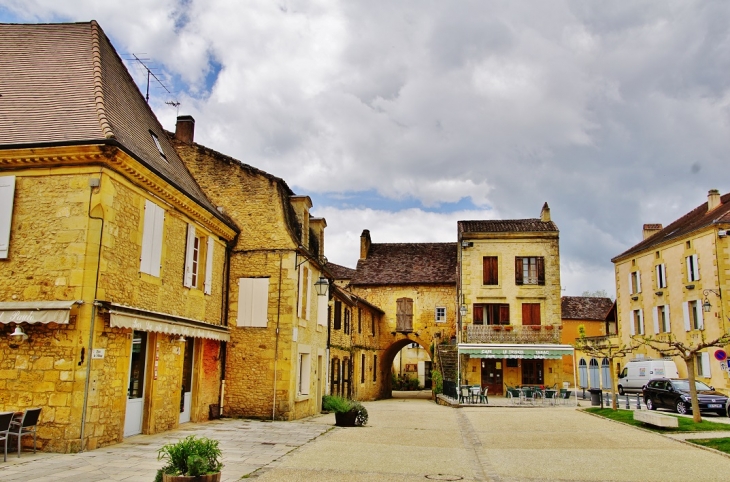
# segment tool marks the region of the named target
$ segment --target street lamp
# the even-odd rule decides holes
[[[460,309],[460,313],[462,317],[465,317],[468,311],[467,306],[465,305],[461,305]]]
[[[719,289],[718,291],[710,289],[705,289],[703,292],[704,297],[705,297],[702,305],[703,309],[703,311],[707,313],[711,311],[712,307],[711,303],[709,302],[708,295],[710,292],[714,294],[719,297],[721,297]]]
[[[315,288],[318,295],[319,296],[324,296],[327,294],[327,290],[329,286],[329,281],[324,276],[320,276],[318,280],[315,284]]]

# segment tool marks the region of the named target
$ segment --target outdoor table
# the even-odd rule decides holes
[[[470,401],[473,403],[478,403],[480,400],[480,394],[481,390],[480,387],[476,386],[471,386],[470,389]]]

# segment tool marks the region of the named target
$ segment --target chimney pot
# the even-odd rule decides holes
[[[708,211],[711,211],[721,205],[721,202],[719,190],[715,189],[708,190]]]
[[[550,209],[547,202],[545,202],[542,208],[540,216],[542,222],[547,222],[551,221],[550,210]]]
[[[175,133],[175,139],[181,142],[188,144],[192,144],[194,140],[194,135],[195,121],[193,117],[189,115],[177,116],[176,128]]]
[[[365,229],[362,233],[360,239],[361,240],[360,245],[360,259],[366,259],[371,245],[371,239],[369,230]]]
[[[643,227],[643,239],[647,239],[649,237],[662,230],[663,228],[662,224],[644,224]]]

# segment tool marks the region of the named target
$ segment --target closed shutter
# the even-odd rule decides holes
[[[685,301],[682,305],[683,307],[684,321],[685,331],[690,331],[692,327],[691,324],[691,320],[689,312],[689,303]]]
[[[500,324],[509,324],[509,305],[507,304],[503,304],[499,306],[499,320]]]
[[[695,310],[698,322],[698,329],[703,330],[704,328],[703,311],[701,303],[700,299],[699,301],[698,299],[695,305]]]
[[[308,320],[310,319],[311,307],[311,302],[310,300],[311,292],[310,288],[311,284],[311,272],[305,265],[303,274],[304,288],[304,294],[303,292],[304,300],[304,309],[305,319]]]
[[[522,325],[541,325],[540,314],[540,303],[522,303]]]
[[[0,179],[0,259],[4,259],[8,258],[10,237],[12,222],[12,215],[14,202],[15,180],[15,176],[2,176]]]
[[[635,292],[640,293],[641,293],[641,275],[640,271],[636,271],[636,275],[637,291]]]
[[[639,334],[644,336],[645,332],[643,314],[643,310],[639,309],[641,310],[637,310],[639,325]]]
[[[654,327],[654,333],[656,334],[660,333],[659,318],[659,310],[663,309],[661,307],[654,307],[652,311],[653,315]]]
[[[479,325],[485,324],[484,323],[484,307],[481,305],[474,305],[473,308],[473,323]]]
[[[711,376],[710,365],[710,360],[709,353],[705,352],[703,352],[699,355],[701,355],[702,375],[704,377],[710,378]]]
[[[629,294],[634,294],[635,292],[636,287],[634,286],[633,279],[633,274],[631,271],[628,275],[628,282]]]
[[[523,285],[523,259],[519,257],[515,257],[515,284],[518,285]]]
[[[693,276],[693,280],[696,281],[700,279],[699,267],[698,260],[698,254],[694,254],[690,257],[692,258]]]
[[[163,236],[164,218],[164,210],[151,201],[146,199],[143,226],[143,231],[142,248],[140,262],[140,271],[155,276],[159,277],[160,273],[160,268]]]
[[[184,277],[184,287],[192,287],[194,255],[195,247],[196,233],[194,225],[188,224],[187,228],[186,251]]]
[[[630,335],[632,336],[636,335],[636,315],[634,311],[630,312],[631,318],[629,323],[630,327]]]
[[[544,257],[537,257],[537,269],[538,285],[545,285],[545,276]]]
[[[334,304],[334,330],[340,330],[342,326],[342,304],[340,300],[336,300]]]
[[[664,305],[666,324],[667,332],[670,332],[671,330],[670,308],[669,305]]]
[[[214,245],[215,243],[212,237],[208,237],[207,243],[206,258],[204,289],[204,294],[212,294],[213,260]]]
[[[238,318],[237,321],[238,326],[255,327],[267,327],[268,295],[269,278],[239,278]]]
[[[397,300],[397,331],[412,331],[413,304],[413,300],[409,298],[401,298]]]
[[[663,288],[667,286],[666,269],[666,268],[665,264],[661,264],[660,267],[661,267],[662,281],[662,286]]]
[[[483,285],[498,285],[498,258],[494,256],[488,256],[483,258]]]

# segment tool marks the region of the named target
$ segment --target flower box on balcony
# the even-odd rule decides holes
[[[504,325],[504,330],[508,332],[511,332],[513,329],[514,328],[510,325],[506,325],[505,327]]]
[[[551,325],[548,325],[544,327],[546,328],[544,329],[548,330],[552,330],[555,328]]]
[[[493,325],[495,326],[492,326],[493,331],[500,331],[502,330],[502,326],[497,325]]]
[[[531,325],[532,330],[535,331],[540,331],[542,327],[540,326],[542,325]]]

